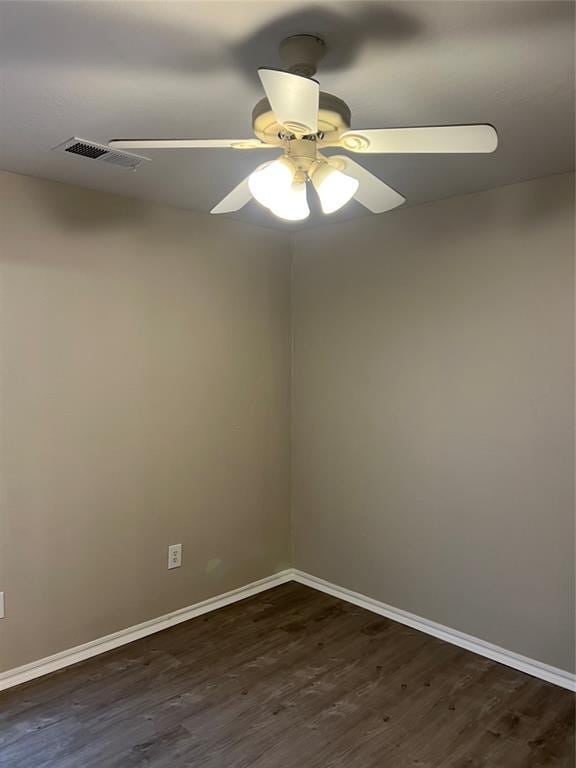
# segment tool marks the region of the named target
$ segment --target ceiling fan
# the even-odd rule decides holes
[[[326,50],[325,42],[314,35],[294,35],[282,41],[279,52],[287,70],[260,68],[258,72],[266,96],[255,106],[252,116],[255,139],[117,139],[109,142],[109,146],[128,149],[230,148],[237,150],[279,149],[283,152],[278,158],[261,164],[210,211],[215,214],[238,211],[253,198],[279,218],[295,221],[305,219],[309,214],[306,186],[309,179],[318,196],[323,213],[329,214],[338,210],[353,198],[375,214],[390,210],[405,202],[405,198],[348,156],[339,154],[326,156],[321,153],[323,149],[339,148],[354,153],[488,153],[496,150],[498,139],[494,127],[488,124],[350,130],[351,112],[346,103],[334,95],[320,91],[319,84],[313,77]]]

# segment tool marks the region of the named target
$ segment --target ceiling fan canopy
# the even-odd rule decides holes
[[[315,35],[294,35],[281,42],[280,51],[286,70],[262,68],[257,71],[266,96],[253,108],[252,121],[255,138],[239,139],[112,139],[108,146],[124,149],[212,149],[225,148],[239,150],[278,149],[281,153],[278,158],[261,164],[210,211],[215,214],[238,211],[253,199],[279,218],[294,221],[306,219],[310,212],[307,196],[307,186],[310,181],[318,197],[324,214],[330,214],[340,209],[353,198],[373,213],[381,213],[401,205],[406,200],[403,196],[346,155],[323,155],[322,150],[335,148],[357,154],[474,153],[491,153],[498,147],[497,132],[491,124],[480,124],[370,129],[351,129],[351,109],[339,97],[320,91],[320,85],[313,77],[326,49],[324,42]]]

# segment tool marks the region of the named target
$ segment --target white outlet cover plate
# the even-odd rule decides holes
[[[182,544],[177,544],[168,546],[168,569],[171,569],[180,567],[182,563]]]

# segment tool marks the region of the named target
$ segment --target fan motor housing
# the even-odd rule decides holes
[[[350,108],[343,100],[331,94],[320,91],[319,98],[318,131],[319,143],[326,143],[337,142],[342,132],[346,131],[350,128],[351,118]],[[271,109],[267,98],[263,98],[255,106],[252,113],[253,129],[255,134],[261,141],[276,146],[282,146],[285,136],[285,129],[277,120]]]

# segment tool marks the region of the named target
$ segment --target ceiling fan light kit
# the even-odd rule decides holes
[[[294,35],[282,41],[279,51],[286,70],[263,68],[257,70],[266,96],[257,103],[252,112],[254,139],[119,139],[110,141],[108,145],[118,149],[227,148],[238,150],[279,149],[282,154],[274,160],[260,165],[210,211],[215,214],[238,211],[253,199],[279,218],[294,221],[306,219],[310,212],[307,199],[307,182],[311,181],[324,214],[334,213],[353,199],[374,213],[382,213],[403,204],[406,198],[346,155],[324,156],[321,150],[335,148],[358,154],[451,153],[491,153],[497,148],[498,140],[494,127],[488,124],[372,129],[351,129],[351,113],[347,104],[336,96],[320,91],[319,84],[313,77],[326,51],[325,43],[315,35]]]
[[[324,159],[317,159],[313,143],[302,140],[293,140],[286,154],[271,162],[262,164],[248,177],[248,186],[253,198],[259,203],[280,218],[288,220],[301,220],[310,215],[306,197],[306,183],[310,178],[318,195],[323,212],[327,214],[337,211],[352,198],[359,185],[358,181],[333,167]]]

